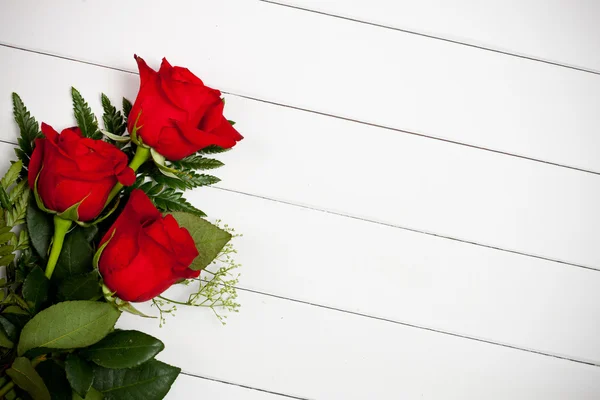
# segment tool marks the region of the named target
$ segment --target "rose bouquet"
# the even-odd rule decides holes
[[[155,71],[136,55],[140,76],[140,89],[134,104],[123,98],[123,112],[117,110],[106,96],[102,95],[104,129],[100,129],[97,119],[79,92],[73,88],[72,93],[76,126],[58,132],[46,123],[38,125],[17,94],[13,94],[14,116],[21,133],[16,150],[17,159],[0,181],[0,266],[4,267],[5,277],[0,283],[0,399],[163,399],[181,370],[154,359],[164,346],[160,340],[139,331],[114,329],[121,312],[129,312],[145,317],[132,303],[152,300],[162,327],[165,314],[172,313],[178,304],[210,307],[223,323],[218,307],[237,312],[234,269],[239,266],[232,261],[231,231],[226,225],[222,228],[207,221],[204,213],[186,201],[182,195],[184,190],[219,182],[218,178],[198,171],[217,168],[224,164],[210,156],[231,148],[243,138],[223,115],[224,102],[219,91],[208,87],[187,69],[171,66],[164,58],[159,70]],[[180,282],[193,288],[187,299],[174,301],[162,295],[165,290]]]

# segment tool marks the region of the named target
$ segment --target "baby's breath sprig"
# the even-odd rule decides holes
[[[187,301],[177,301],[159,295],[153,302],[160,313],[161,328],[165,321],[165,314],[173,315],[179,305],[210,308],[221,323],[225,326],[227,316],[219,313],[223,309],[228,312],[238,312],[240,305],[236,300],[238,296],[236,288],[240,275],[236,270],[242,266],[234,261],[234,256],[237,252],[231,241],[226,244],[210,266],[203,270],[201,277],[180,282],[185,285],[197,284],[197,290],[189,295]],[[232,234],[232,239],[243,235],[235,233],[235,229],[225,224],[220,228]],[[221,221],[217,220],[216,225],[220,227]]]

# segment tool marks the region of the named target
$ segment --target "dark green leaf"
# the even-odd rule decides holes
[[[124,98],[123,98],[122,102],[123,114],[124,115],[126,122],[128,118],[132,108],[132,104],[128,99]]]
[[[164,174],[156,167],[150,172],[150,176],[155,182],[171,188],[184,190],[204,186],[215,184],[221,181],[220,179],[214,176],[205,174],[198,174],[192,170],[173,170],[173,173],[178,176],[178,179]]]
[[[18,158],[22,161],[24,166],[27,167],[34,147],[34,140],[43,136],[39,129],[39,125],[24,105],[21,99],[16,93],[12,93],[13,107],[13,114],[20,131],[20,136],[18,139],[19,148],[15,149],[15,152]],[[24,170],[21,175],[25,176]]]
[[[218,255],[231,238],[231,234],[217,227],[204,219],[188,213],[182,212],[173,212],[172,215],[177,221],[180,227],[184,227],[188,230],[194,241],[199,254],[194,260],[190,266],[191,270],[199,270],[203,269],[211,263]]]
[[[6,372],[11,378],[15,384],[25,391],[30,394],[33,400],[51,400],[50,394],[43,380],[33,367],[28,359],[23,357],[17,357],[14,361],[11,367]]]
[[[43,260],[47,259],[50,242],[53,234],[53,227],[52,216],[39,210],[33,195],[31,196],[29,202],[26,218],[27,222],[27,227],[32,245]]]
[[[50,285],[50,281],[46,277],[44,273],[40,267],[35,266],[27,276],[24,282],[22,291],[24,300],[29,304],[32,313],[38,312],[48,299],[48,293]]]
[[[72,390],[66,376],[64,369],[53,360],[47,360],[40,363],[36,368],[36,370],[46,385],[46,386],[51,394],[52,400],[72,400]]]
[[[92,272],[68,277],[64,281],[59,284],[58,291],[58,297],[60,301],[73,300],[94,300],[100,298],[102,294],[99,279],[99,274],[95,271],[90,271]]]
[[[19,328],[11,321],[4,315],[0,315],[0,328],[5,334],[7,338],[13,342],[17,342],[19,335]]]
[[[85,101],[77,89],[76,90],[73,86],[71,92],[72,92],[73,106],[75,118],[80,129],[83,137],[86,137],[94,139],[100,139],[102,136],[98,129],[98,122],[90,107]]]
[[[12,205],[8,195],[4,188],[0,185],[0,207],[6,210],[10,209]]]
[[[139,366],[131,369],[109,369],[98,366],[94,368],[94,379],[93,386],[104,394],[105,400],[160,400],[165,397],[180,372],[180,369],[161,362],[156,360],[151,360]]]
[[[76,393],[85,398],[92,384],[93,378],[93,370],[90,364],[75,354],[71,353],[66,357],[65,368],[67,378],[72,388]]]
[[[175,211],[183,211],[200,217],[207,216],[201,211],[193,206],[182,197],[182,193],[170,188],[166,188],[162,185],[150,181],[141,185],[139,188],[145,192],[158,209],[166,212]]]
[[[8,191],[9,187],[17,181],[18,177],[23,165],[22,161],[17,161],[12,164],[8,170],[0,180],[0,184],[4,190]]]
[[[107,335],[113,328],[120,314],[118,310],[111,304],[91,301],[68,301],[59,303],[40,312],[29,321],[22,330],[18,346],[18,354],[21,355],[31,349],[42,347],[61,349],[69,349],[86,347],[96,343]]]
[[[178,161],[174,161],[173,164],[174,167],[180,169],[198,169],[205,170],[218,168],[224,165],[221,161],[214,159],[209,158],[205,158],[199,155],[193,155],[182,159]]]
[[[215,145],[212,145],[208,146],[199,151],[200,154],[216,154],[225,152],[230,150],[231,149],[226,149]]]
[[[57,281],[61,281],[72,276],[87,273],[93,270],[93,266],[92,262],[94,253],[92,246],[90,242],[97,231],[97,227],[93,226],[88,228],[77,227],[66,236],[52,279]]]
[[[101,100],[104,112],[103,117],[104,126],[107,131],[113,134],[120,136],[124,134],[126,130],[126,124],[124,120],[123,116],[111,103],[109,98],[104,94],[101,95]]]
[[[101,400],[105,399],[103,394],[92,387],[85,398],[80,397],[77,393],[74,392],[73,395],[72,400]]]
[[[9,349],[14,347],[14,342],[8,338],[8,337],[4,331],[4,329],[0,329],[0,347],[6,348],[10,348]]]
[[[132,330],[130,331],[117,331],[110,334],[102,340],[94,345],[81,351],[81,355],[91,360],[95,363],[103,367],[116,369],[123,368],[130,368],[141,364],[151,359],[157,354],[164,349],[164,345],[160,340],[139,331]]]

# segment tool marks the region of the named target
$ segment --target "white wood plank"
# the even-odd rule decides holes
[[[285,4],[400,29],[529,57],[600,72],[600,55],[597,50],[600,46],[600,31],[596,20],[600,14],[600,2],[581,0],[566,2],[562,0],[531,0],[525,1],[513,0],[501,1],[451,0],[296,0],[274,0],[275,3]]]
[[[230,318],[227,326],[222,327],[210,313],[195,309],[180,308],[176,317],[167,322],[167,328],[159,329],[156,321],[128,315],[121,316],[120,327],[141,329],[159,337],[165,342],[166,348],[160,355],[163,360],[180,366],[187,371],[284,393],[303,398],[326,399],[484,399],[597,399],[600,393],[600,368],[438,334],[251,293],[242,293],[239,298],[243,305],[241,312]]]
[[[222,89],[392,127],[600,172],[600,162],[596,150],[600,145],[598,130],[600,126],[600,79],[595,75],[477,49],[255,1],[233,0],[205,3],[188,0],[166,7],[161,0],[120,2],[115,0],[101,2],[57,1],[48,7],[29,0],[16,2],[4,1],[0,22],[0,37],[2,42],[133,70],[132,54],[136,52],[155,65],[164,54],[175,64],[185,64],[211,84]],[[365,148],[378,149],[387,143],[364,137]],[[109,29],[90,29],[90,21],[105,21]]]
[[[457,334],[593,363],[600,364],[600,345],[596,339],[600,334],[600,273],[483,248],[329,214],[214,189],[192,191],[187,198],[212,216],[221,218],[245,235],[237,240],[238,262],[243,263],[241,287],[253,290]],[[4,170],[13,156],[11,146],[0,143],[0,170]]]
[[[166,398],[168,400],[195,399],[218,400],[283,400],[285,397],[232,385],[181,374],[177,379]]]
[[[239,128],[247,138],[236,150],[222,157],[229,165],[217,173],[224,179],[223,187],[301,204],[492,246],[600,269],[600,252],[595,239],[600,221],[600,178],[595,175],[431,140],[281,107],[229,96],[227,116],[239,122]],[[10,91],[20,92],[35,116],[58,127],[73,124],[68,87],[77,86],[100,113],[98,93],[102,90],[118,100],[120,94],[135,95],[139,78],[130,74],[1,47],[0,56],[4,61],[0,88],[6,94],[0,98],[0,119],[3,139],[15,141],[16,127],[10,116]]]

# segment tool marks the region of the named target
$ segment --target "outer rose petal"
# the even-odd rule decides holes
[[[34,188],[36,179],[42,167],[42,161],[44,154],[45,139],[35,139],[35,147],[29,164],[28,171],[28,183],[30,188]]]

